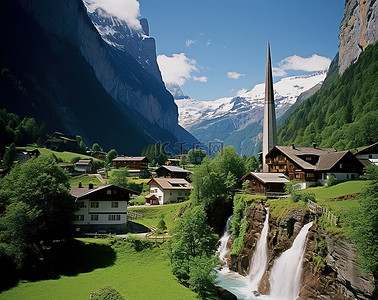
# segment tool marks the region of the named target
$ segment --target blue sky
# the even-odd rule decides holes
[[[150,27],[150,35],[155,38],[163,77],[179,83],[184,93],[198,100],[209,100],[236,95],[239,90],[252,88],[255,84],[263,82],[265,78],[266,50],[268,39],[271,45],[272,65],[277,68],[275,73],[287,76],[312,73],[317,69],[321,70],[338,51],[338,38],[339,26],[342,19],[345,0],[239,0],[229,1],[217,0],[139,0],[139,17],[147,17]],[[130,3],[138,4],[137,0],[123,0]],[[299,58],[313,57],[310,61]],[[275,82],[281,78],[275,75]]]

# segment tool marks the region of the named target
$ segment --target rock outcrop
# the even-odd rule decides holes
[[[374,0],[347,0],[345,6],[344,13],[344,17],[340,25],[339,40],[339,74],[342,74],[350,65],[356,61],[363,50],[370,44],[375,43],[378,39],[378,2]]]

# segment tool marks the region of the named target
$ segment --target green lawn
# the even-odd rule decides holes
[[[196,294],[180,284],[172,274],[168,258],[160,248],[146,249],[138,252],[131,247],[129,243],[119,242],[110,247],[110,240],[79,239],[83,243],[81,247],[96,246],[101,246],[98,252],[90,251],[86,251],[83,255],[82,260],[78,259],[76,267],[80,268],[80,264],[89,264],[92,266],[97,264],[98,268],[93,270],[87,270],[85,265],[82,270],[87,272],[82,272],[68,276],[64,275],[57,279],[53,280],[45,280],[33,282],[21,282],[15,287],[0,294],[0,299],[26,299],[30,300],[57,299],[89,299],[91,291],[95,291],[104,286],[108,285],[112,285],[127,299],[133,299],[137,300],[144,299],[195,299]],[[109,256],[111,262],[110,266],[107,260],[105,266],[101,266],[101,261],[105,259],[109,260]],[[71,260],[66,264],[72,264]]]
[[[368,182],[369,181],[363,180],[353,180],[355,181],[350,181],[339,183],[333,186],[329,187],[323,187],[325,186],[318,187],[314,187],[310,188],[300,191],[298,191],[299,193],[304,192],[314,193],[315,194],[317,199],[322,199],[339,197],[344,195],[351,194],[360,193],[362,189]]]
[[[272,217],[279,218],[284,216],[290,211],[296,209],[302,209],[306,210],[307,208],[307,204],[302,201],[297,202],[293,202],[290,198],[284,198],[280,199],[270,199],[266,202],[269,206],[269,212]]]
[[[79,186],[78,185],[80,181],[84,187],[86,187],[90,184],[88,183],[92,183],[96,186],[100,186],[104,185],[94,176],[91,176],[87,174],[82,174],[84,175],[75,176],[70,178],[69,182],[70,182],[71,187],[75,186]]]
[[[133,211],[137,211],[143,215],[143,219],[132,220],[135,222],[143,225],[149,228],[153,225],[153,226],[157,226],[160,220],[162,215],[164,215],[164,220],[166,224],[169,232],[172,228],[173,229],[175,221],[173,220],[176,218],[180,211],[185,209],[185,207],[189,205],[189,201],[184,201],[186,202],[179,203],[160,205],[153,206],[133,207],[129,207],[128,210]]]

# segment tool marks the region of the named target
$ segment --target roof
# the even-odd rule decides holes
[[[144,156],[143,157],[131,156],[120,156],[122,157],[118,157],[114,159],[113,158],[113,162],[127,162],[138,161],[142,161],[146,159],[148,160],[148,158]]]
[[[150,194],[152,193],[149,194],[145,196],[144,197],[144,198],[149,199],[158,199],[158,197],[154,194]]]
[[[182,168],[178,166],[163,165],[156,170],[157,172],[161,169],[166,169],[171,172],[178,173],[184,173],[191,174],[192,172],[188,170]]]
[[[106,185],[98,187],[94,187],[91,189],[88,187],[71,187],[70,192],[71,195],[77,199],[83,198],[94,193],[104,190],[106,190],[113,187],[113,188],[127,192],[131,194],[140,194],[136,191],[132,190],[121,187],[116,185],[110,184],[111,185]]]
[[[92,164],[92,160],[90,159],[84,159],[82,160],[78,160],[80,161],[76,162],[76,165],[87,165]]]
[[[250,175],[254,177],[260,181],[264,183],[286,183],[290,182],[289,178],[282,173],[275,173],[257,172],[249,172],[240,179],[239,181],[241,181],[243,180]]]
[[[333,148],[307,147],[280,146],[276,146],[266,155],[268,156],[273,150],[277,149],[287,156],[291,160],[304,169],[318,171],[331,169],[340,159],[346,155],[350,151],[340,151],[340,152]],[[316,164],[312,164],[308,162],[301,158],[301,156],[307,156],[305,155],[316,156],[319,158]]]
[[[378,146],[378,142],[377,142],[373,144],[369,146],[368,146],[354,154],[355,156],[357,155],[368,154],[372,154],[373,152],[377,153],[378,152],[377,150]]]
[[[159,185],[162,189],[167,190],[184,190],[193,189],[193,187],[189,182],[182,178],[152,178],[148,183],[149,185],[154,182]]]

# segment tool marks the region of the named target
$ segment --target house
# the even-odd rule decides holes
[[[18,149],[17,152],[18,157],[17,160],[21,163],[23,163],[32,158],[36,158],[41,154],[39,150],[37,148],[35,149],[30,149],[32,150],[24,149],[26,150]]]
[[[239,182],[249,181],[249,188],[253,194],[268,195],[280,195],[285,194],[285,184],[290,182],[288,177],[281,173],[277,173],[249,172],[240,179]]]
[[[91,151],[87,151],[86,154],[97,159],[104,160],[106,160],[107,152],[99,151],[95,151],[89,150]]]
[[[176,166],[180,166],[180,159],[169,158],[165,160],[164,165]]]
[[[79,161],[75,163],[74,170],[78,172],[83,173],[90,174],[95,172],[95,168],[93,163],[91,159],[80,159]]]
[[[268,166],[268,172],[273,173],[282,173],[291,180],[296,180],[300,182],[301,188],[306,188],[310,186],[326,184],[328,177],[333,173],[339,181],[357,179],[363,171],[363,166],[357,158],[349,151],[338,151],[333,148],[320,148],[314,143],[312,147],[298,147],[293,144],[290,146],[275,146],[266,156],[266,162]]]
[[[154,195],[158,199],[158,203],[162,205],[163,204],[178,202],[182,201],[187,200],[193,187],[189,182],[182,178],[152,178],[149,182],[150,190],[149,199],[146,197],[146,203]]]
[[[85,232],[96,232],[100,230],[109,232],[124,233],[127,229],[127,204],[132,194],[139,194],[138,192],[114,185],[107,185],[98,187],[94,187],[92,183],[87,187],[83,187],[80,182],[79,187],[72,187],[70,191],[72,197],[74,197],[79,209],[74,214],[75,216],[74,225],[80,228]]]
[[[129,171],[132,176],[143,177],[147,177],[151,174],[149,174],[148,165],[149,161],[147,157],[122,156],[120,157],[114,158],[112,162],[115,169],[127,167]]]
[[[60,132],[54,132],[50,137],[50,138],[46,140],[44,144],[47,149],[49,149],[57,151],[64,151],[79,152],[81,151],[77,141],[76,136],[72,135],[68,135]]]
[[[366,167],[370,164],[372,163],[378,166],[378,142],[377,142],[361,150],[354,154],[355,155],[357,159],[359,159],[362,164]]]
[[[163,165],[157,169],[155,170],[157,177],[172,178],[182,178],[187,179],[192,172],[190,171],[177,166],[171,166]]]
[[[151,194],[149,194],[144,197],[146,200],[146,204],[154,205],[158,205],[159,203],[159,199],[157,195],[153,194],[149,193]]]

